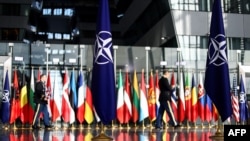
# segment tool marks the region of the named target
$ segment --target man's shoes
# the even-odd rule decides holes
[[[32,128],[32,129],[36,129],[37,130],[42,129],[40,128],[42,127],[38,126],[33,125]]]
[[[178,124],[174,126],[174,128],[178,128],[182,126]]]
[[[51,129],[55,127],[52,125],[45,125],[45,129]]]
[[[155,129],[162,130],[160,129],[164,129],[163,128],[159,126],[155,126]]]

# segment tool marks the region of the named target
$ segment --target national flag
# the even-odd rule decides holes
[[[202,74],[200,71],[199,75],[199,79],[198,90],[198,105],[197,103],[198,109],[198,115],[203,123],[205,120],[205,111],[206,101],[206,97],[204,89],[203,80]]]
[[[241,76],[240,86],[239,93],[239,106],[240,118],[240,122],[242,122],[242,123],[247,121],[248,119],[248,110],[247,99],[245,89],[244,83],[242,75]]]
[[[180,82],[179,87],[180,85],[179,91],[178,106],[178,110],[177,108],[178,112],[178,116],[177,121],[181,123],[182,122],[184,121],[185,117],[185,97],[184,86],[183,77],[183,73],[181,73],[180,78]]]
[[[219,117],[219,114],[217,109],[215,105],[213,104],[215,103],[212,104],[213,106],[212,110],[213,108],[212,112],[213,110],[212,115],[214,121],[218,121]]]
[[[192,100],[191,104],[192,102],[191,111],[191,122],[196,122],[198,116],[197,107],[197,100],[198,102],[197,98],[198,100],[197,96],[196,83],[195,84],[194,74],[193,74],[192,78],[192,82],[191,97],[191,102]]]
[[[192,103],[191,98],[191,92],[190,87],[189,74],[187,73],[185,80],[185,116],[188,121],[191,121],[192,120],[191,115],[191,108],[192,104],[191,101]]]
[[[205,95],[206,99],[205,112],[205,119],[208,123],[209,122],[212,120],[213,116],[213,106],[212,102],[210,98],[206,93]]]
[[[113,53],[112,40],[112,36],[110,28],[110,22],[109,7],[108,0],[100,0],[99,7],[97,24],[96,31],[96,41],[95,45],[93,62],[92,85],[92,90],[94,106],[97,113],[104,125],[105,124],[109,124],[116,116],[116,99],[115,90],[116,92],[115,83],[115,77],[114,70]]]
[[[239,122],[240,121],[239,110],[239,101],[238,96],[237,85],[236,78],[234,75],[233,80],[232,92],[231,96],[233,112],[233,116],[236,122]]]
[[[50,100],[51,112],[52,114],[51,119],[54,123],[61,115],[61,100],[58,100],[61,98],[59,90],[59,84],[58,77],[56,74],[54,77],[54,85],[52,94]]]
[[[160,106],[159,98],[160,94],[159,81],[159,76],[158,69],[155,74],[155,88],[156,102],[156,117],[158,115],[158,111]]]
[[[87,81],[86,94],[85,107],[85,111],[84,116],[87,123],[90,124],[94,121],[94,117],[93,108],[92,93],[90,88],[91,88],[90,84],[91,80],[91,73],[89,70],[87,73]]]
[[[64,122],[69,122],[71,125],[75,120],[75,114],[73,108],[71,106],[69,99],[69,83],[68,72],[66,69],[65,72],[63,80],[63,88],[62,103],[61,111],[62,115],[62,120],[63,118]]]
[[[141,77],[140,92],[140,108],[139,121],[142,121],[149,116],[148,104],[147,97],[146,88],[144,74],[144,69],[142,69]]]
[[[34,75],[34,70],[32,66],[30,81],[29,97],[29,103],[30,109],[29,113],[30,113],[29,117],[29,121],[33,122],[31,121],[33,121],[33,118],[35,110],[34,94],[35,88],[35,83],[34,78],[35,80]]]
[[[138,120],[139,118],[139,90],[138,81],[136,73],[136,70],[134,70],[133,82],[132,95],[132,120],[135,124]]]
[[[8,74],[8,70],[7,69],[6,74],[4,80],[4,84],[2,97],[1,104],[1,114],[0,116],[2,123],[9,123],[10,115],[10,87]]]
[[[84,103],[85,100],[86,86],[84,82],[84,76],[82,70],[80,70],[79,73],[77,85],[78,89],[78,95],[77,110],[77,118],[80,123],[83,123],[84,119],[85,107],[84,108],[85,104],[84,106],[85,101]]]
[[[72,104],[71,105],[74,110],[77,108],[77,95],[76,84],[75,79],[74,68],[71,72],[70,81],[70,96],[72,100],[71,102]]]
[[[30,115],[29,110],[28,97],[27,88],[25,74],[25,73],[23,70],[22,76],[22,80],[21,95],[20,93],[21,99],[20,98],[21,108],[21,115],[20,120],[21,118],[22,123],[25,123],[29,121],[29,113]],[[32,121],[31,122],[32,124]]]
[[[124,122],[127,123],[128,123],[132,116],[132,110],[131,95],[131,91],[130,82],[129,78],[128,71],[126,71],[125,80],[124,95],[124,101],[125,105],[124,110]]]
[[[11,106],[10,119],[10,123],[14,123],[17,118],[20,117],[21,112],[19,111],[21,111],[20,102],[20,90],[19,85],[18,81],[19,82],[17,74],[17,70],[15,69],[13,73],[14,73],[13,76],[13,91],[12,95],[13,94],[11,102]]]
[[[174,87],[176,85],[175,82],[174,72],[172,72],[171,80],[170,84],[172,88],[173,86],[174,88],[173,92],[172,90],[171,97],[171,104],[172,110],[174,114],[175,120],[177,117],[177,112],[178,114],[177,109],[177,101],[178,101],[176,93],[176,87]]]
[[[231,104],[230,87],[229,72],[228,63],[227,52],[226,39],[224,29],[222,13],[221,2],[220,0],[215,0],[213,5],[211,22],[210,29],[209,43],[207,57],[205,76],[205,82],[204,86],[207,94],[208,94],[212,101],[215,105],[221,117],[222,123],[232,115],[232,108]]]
[[[125,123],[124,118],[124,105],[125,107],[124,98],[124,92],[123,81],[122,77],[121,70],[119,70],[118,84],[117,99],[117,114],[116,112],[117,119],[119,122],[120,123]]]
[[[148,102],[149,114],[149,118],[152,122],[153,121],[156,119],[156,101],[155,90],[154,85],[153,72],[151,71],[149,79],[149,83],[148,98]]]
[[[40,69],[40,67],[39,67],[37,75],[37,81],[35,82],[39,82],[40,81],[40,77],[42,73]]]
[[[52,116],[51,107],[51,100],[50,100],[52,93],[52,87],[51,83],[50,72],[47,73],[46,89],[46,96],[49,100],[48,101],[47,107],[50,118]]]

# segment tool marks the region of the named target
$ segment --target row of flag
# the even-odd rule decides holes
[[[82,71],[80,71],[78,76],[77,85],[75,79],[74,72],[73,70],[69,79],[68,71],[66,70],[62,78],[63,82],[60,84],[58,80],[58,76],[55,76],[53,86],[51,81],[50,72],[48,72],[46,87],[46,95],[50,98],[48,102],[48,107],[51,119],[53,122],[57,121],[61,117],[64,122],[69,123],[74,123],[77,119],[79,123],[83,123],[84,120],[89,124],[93,122],[94,118],[92,99],[92,96],[89,84],[90,80],[90,75],[87,71],[86,75],[88,79],[86,82]],[[7,70],[5,80],[4,87],[4,93],[2,98],[1,111],[1,121],[4,123],[8,123],[12,124],[18,119],[20,119],[22,123],[32,123],[35,109],[34,96],[34,89],[35,85],[34,70],[32,69],[30,78],[29,85],[27,85],[26,76],[24,72],[21,74],[23,78],[21,82],[18,79],[18,71],[14,69],[13,76],[13,90],[10,96],[10,88],[9,83],[8,72]],[[37,77],[37,81],[39,81],[40,75],[41,73],[39,69]],[[62,91],[59,86],[62,85]],[[21,84],[21,86],[18,85]]]
[[[48,107],[52,122],[55,122],[62,118],[63,122],[70,123],[77,122],[82,124],[85,120],[89,125],[95,121],[99,122],[100,121],[99,117],[95,111],[93,101],[91,87],[91,71],[80,71],[75,81],[75,72],[73,69],[69,77],[67,69],[62,77],[63,82],[57,80],[62,76],[54,75],[53,84],[51,81],[50,71],[48,74],[46,86],[46,94],[50,97]],[[120,69],[117,81],[117,90],[116,95],[112,96],[117,99],[116,106],[116,118],[118,122],[122,124],[127,123],[138,123],[143,121],[148,117],[152,122],[156,119],[159,106],[160,106],[158,100],[160,93],[158,82],[159,80],[159,74],[156,70],[154,75],[152,70],[150,73],[147,87],[145,80],[145,73],[143,69],[141,72],[141,76],[138,82],[136,69],[132,74],[132,77],[128,71],[122,73]],[[208,95],[205,92],[203,81],[202,73],[199,73],[199,81],[197,86],[195,76],[193,72],[191,81],[189,74],[182,73],[180,79],[180,83],[179,87],[176,87],[171,95],[171,104],[175,117],[180,124],[186,120],[195,123],[196,123],[199,118],[202,122],[218,121],[218,112]],[[14,70],[13,75],[13,89],[11,96],[9,83],[8,72],[7,70],[5,77],[4,90],[1,107],[1,121],[4,123],[14,123],[16,119],[20,118],[21,122],[31,124],[33,120],[35,105],[33,99],[35,82],[34,71],[32,68],[29,85],[27,85],[26,77],[25,73],[21,73],[21,77],[19,75],[18,70]],[[248,116],[248,110],[243,80],[241,79],[239,94],[237,89],[235,77],[233,79],[232,96],[232,104],[234,111],[233,117],[236,122],[243,122],[247,120]],[[173,71],[170,80],[170,84],[174,86],[177,85],[174,72]],[[164,120],[166,123],[169,119],[166,113],[164,116]],[[39,69],[36,80],[39,81],[39,77],[41,73]],[[17,79],[22,78],[21,82]],[[62,90],[60,90],[60,85],[62,86]]]
[[[134,71],[132,79],[132,84],[130,83],[129,76],[128,72],[125,73],[125,80],[122,86],[123,78],[120,70],[118,79],[117,108],[117,120],[121,123],[127,123],[132,122],[134,123],[141,122],[148,117],[153,122],[156,118],[158,109],[160,105],[158,100],[160,92],[158,83],[159,79],[158,71],[156,71],[155,76],[151,73],[149,79],[149,83],[148,90],[145,83],[144,70],[142,70],[140,83],[138,82],[137,75],[136,71]],[[219,117],[218,111],[208,95],[207,95],[203,85],[203,78],[202,73],[199,73],[199,81],[197,86],[195,79],[195,75],[193,72],[191,81],[188,73],[182,73],[180,79],[180,83],[179,87],[176,87],[171,95],[171,106],[173,110],[176,119],[180,123],[187,121],[196,123],[200,118],[201,122],[206,122],[210,123],[212,120],[217,121]],[[245,108],[247,104],[246,100],[241,103],[245,106],[238,107],[238,109],[243,108],[245,112],[238,113],[239,117],[242,117],[240,121],[243,122],[247,120],[247,109]],[[173,72],[170,79],[171,85],[176,86],[175,73]],[[240,92],[246,97],[245,92],[242,88],[244,84],[242,82],[239,87],[241,87]],[[166,123],[169,119],[165,112],[164,116],[164,120]],[[232,98],[236,97],[232,94]]]

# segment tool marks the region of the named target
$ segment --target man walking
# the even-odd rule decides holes
[[[159,82],[160,94],[159,99],[160,105],[156,121],[155,127],[158,129],[162,129],[162,119],[164,112],[165,111],[166,111],[170,119],[169,124],[174,127],[178,127],[177,123],[174,116],[170,102],[171,102],[171,94],[173,91],[173,87],[169,84],[168,77],[170,76],[170,72],[169,74],[168,70],[164,70],[163,72],[163,76],[160,78]]]
[[[44,125],[46,129],[53,128],[53,125],[51,125],[49,119],[49,115],[47,107],[48,101],[48,97],[46,95],[46,87],[45,85],[47,80],[47,76],[44,74],[43,73],[40,77],[40,81],[36,83],[35,87],[34,100],[36,104],[36,110],[34,115],[32,128],[35,129],[40,129],[39,125],[38,127],[38,122],[40,114],[43,113],[43,117]]]

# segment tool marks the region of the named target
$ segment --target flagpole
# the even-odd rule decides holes
[[[80,45],[80,69],[78,70],[82,70],[83,64],[83,50],[85,47],[85,45]]]
[[[148,61],[148,52],[150,49],[150,47],[148,46],[145,47],[146,52],[145,56],[146,54],[146,98],[148,96],[148,92],[149,84],[148,85],[149,81],[148,78],[149,80],[149,74]],[[152,122],[150,119],[150,127],[152,127]]]
[[[101,124],[101,133],[95,137],[92,138],[92,141],[107,141],[112,140],[114,139],[106,135],[104,131],[104,126],[102,122]]]
[[[9,75],[12,76],[12,63],[13,59],[12,61],[13,53],[13,51],[14,43],[8,43],[9,49],[10,47],[10,52],[9,53],[11,54],[9,54],[11,58],[11,69],[9,73],[11,74]],[[13,127],[14,125],[13,129],[16,130],[17,128],[14,120]],[[9,93],[12,94],[11,88]],[[13,97],[11,94],[11,97],[15,98],[15,94]],[[12,81],[13,79],[10,80]],[[11,78],[13,77],[9,77]],[[16,70],[16,67],[15,68]],[[12,83],[13,85],[13,82]],[[12,100],[13,102],[13,99]],[[13,105],[12,104],[12,106],[13,106]]]
[[[115,84],[117,84],[116,81],[117,81],[116,76],[116,70],[117,72],[116,67],[117,53],[118,46],[116,45],[113,46],[114,56],[114,72]],[[111,122],[112,125],[112,128],[114,128],[114,120],[112,120],[112,124]],[[117,85],[116,86],[117,88]]]
[[[224,136],[221,129],[222,125],[221,117],[219,115],[219,118],[217,122],[217,128],[215,133],[216,134],[209,137],[209,138],[217,140],[223,140],[224,138]]]
[[[180,83],[180,56],[181,48],[177,48],[177,63],[178,61],[177,66],[177,95],[179,99],[180,97],[180,85],[183,85],[181,84]],[[179,116],[177,113],[177,118]],[[178,110],[177,108],[177,112],[178,114]],[[180,123],[179,123],[180,125],[182,124]]]
[[[85,47],[85,45],[80,45],[80,60],[81,58],[80,63],[80,67],[79,71],[81,74],[83,67],[82,69],[83,63],[82,64],[83,58],[83,50]],[[79,127],[82,131],[83,127],[83,126],[81,122]]]
[[[48,66],[49,54],[48,56],[49,52],[50,44],[45,44],[46,52],[46,73],[48,76]]]
[[[240,67],[241,63],[240,59],[241,55],[241,50],[237,50],[237,52],[236,57],[237,55],[236,62],[237,60],[236,64],[237,68],[236,73],[236,75],[238,82],[236,82],[237,84],[235,85],[239,84],[240,80],[239,82],[240,78]],[[240,120],[238,121],[236,121],[236,125],[240,125]],[[239,105],[239,100],[238,102],[238,107]],[[237,89],[238,91],[238,88]]]

